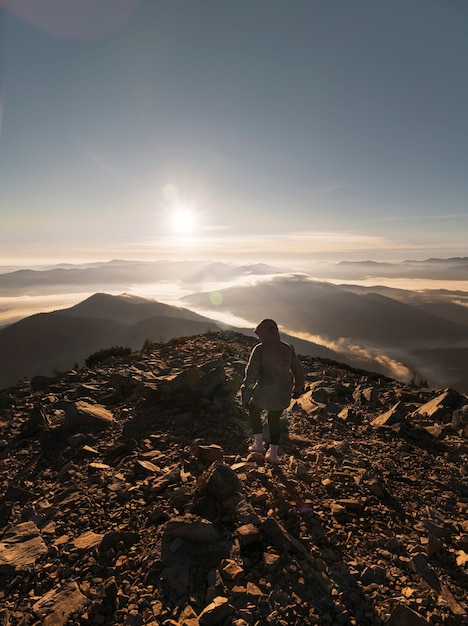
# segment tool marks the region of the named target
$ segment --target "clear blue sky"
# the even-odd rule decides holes
[[[213,260],[350,259],[396,260],[468,255],[468,3],[464,0],[135,0],[0,0],[0,264],[132,258],[152,259],[196,256]],[[183,223],[173,224],[171,218],[180,207],[186,211]],[[181,232],[193,217],[192,232]]]

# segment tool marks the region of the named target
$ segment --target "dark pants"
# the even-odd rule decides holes
[[[283,412],[282,410],[269,410],[267,415],[270,437],[270,443],[273,445],[279,445],[280,439],[280,419]],[[262,433],[262,424],[261,417],[262,409],[251,403],[249,406],[249,413],[250,421],[254,434],[258,434]]]

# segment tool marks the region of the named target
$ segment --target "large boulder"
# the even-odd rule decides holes
[[[106,429],[113,424],[114,419],[112,412],[107,409],[103,406],[99,404],[92,404],[81,400],[68,405],[65,412],[64,425],[67,430],[78,432],[98,432]]]

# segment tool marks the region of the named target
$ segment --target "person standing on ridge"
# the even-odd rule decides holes
[[[280,419],[284,409],[288,407],[292,397],[297,398],[303,393],[305,380],[303,368],[292,346],[281,340],[277,324],[273,319],[263,319],[254,330],[260,341],[252,350],[249,358],[241,388],[242,404],[248,408],[250,420],[254,435],[254,442],[248,449],[252,452],[264,452],[261,413],[266,409],[270,436],[270,446],[265,458],[275,465],[278,461],[278,450],[280,439]]]

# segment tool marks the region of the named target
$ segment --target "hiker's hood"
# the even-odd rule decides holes
[[[256,327],[253,332],[260,338],[271,339],[280,339],[278,327],[275,321],[267,318],[262,320]]]

